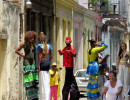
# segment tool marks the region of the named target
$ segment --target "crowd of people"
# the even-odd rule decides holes
[[[46,38],[43,32],[40,33],[38,37],[37,34],[37,33],[33,31],[29,31],[25,33],[25,42],[19,45],[15,52],[16,53],[24,59],[23,66],[24,87],[25,87],[27,100],[40,100],[50,100],[57,100],[57,94],[59,94],[58,88],[60,79],[59,71],[63,68],[58,68],[56,62],[53,62],[52,65],[50,63],[52,59],[52,51],[53,49],[51,45],[46,42]],[[73,46],[71,46],[71,43],[72,41],[70,37],[67,37],[65,41],[66,45],[63,49],[64,50],[58,50],[59,54],[62,55],[63,55],[63,66],[64,66],[66,70],[65,81],[64,86],[62,90],[62,94],[63,100],[79,100],[79,93],[77,85],[75,78],[73,74],[74,60],[75,55],[76,57],[76,52]],[[38,66],[36,66],[35,61],[36,56],[36,52],[34,51],[37,51],[38,55]],[[23,54],[19,51],[22,49],[24,49],[24,54]],[[38,38],[39,43],[40,44],[36,45],[36,41]]]
[[[40,97],[40,100],[53,100],[57,100],[57,94],[59,93],[58,88],[60,80],[59,70],[63,69],[58,67],[56,62],[50,63],[53,57],[52,55],[52,51],[53,49],[51,45],[46,42],[46,37],[42,31],[37,37],[37,33],[33,31],[29,31],[25,33],[25,42],[19,45],[15,52],[24,59],[23,64],[23,68],[24,88],[25,86],[27,100],[38,100]],[[90,40],[89,40],[91,47],[88,51],[87,55],[89,64],[87,68],[87,72],[85,73],[89,74],[89,79],[87,87],[87,100],[130,100],[128,97],[130,95],[129,84],[130,86],[129,76],[130,74],[128,60],[130,58],[130,54],[127,50],[126,52],[127,47],[125,43],[121,43],[119,51],[117,54],[117,66],[115,62],[112,65],[112,69],[108,68],[107,65],[107,58],[111,55],[106,55],[104,58],[102,55],[103,50],[107,48],[107,44],[106,46],[103,42],[98,42],[93,39],[92,39]],[[72,43],[71,37],[66,37],[65,41],[66,45],[63,49],[64,50],[58,50],[59,54],[64,56],[63,57],[63,65],[65,68],[66,73],[65,75],[65,79],[64,86],[62,90],[62,99],[65,100],[79,100],[80,96],[80,95],[77,84],[75,78],[73,74],[74,64],[74,57],[76,57],[76,52],[75,48],[71,45],[71,41]],[[36,52],[38,53],[38,65],[35,64]],[[24,48],[24,54],[23,54],[19,51]],[[36,41],[38,39],[39,43],[40,44],[36,45]]]
[[[91,75],[90,76],[89,81],[87,88],[87,96],[88,100],[101,100],[99,99],[106,100],[130,100],[130,96],[129,98],[130,93],[129,84],[130,86],[129,79],[130,73],[129,69],[130,65],[128,64],[128,60],[130,57],[130,53],[127,51],[126,50],[127,48],[126,43],[122,42],[120,46],[119,52],[117,54],[117,66],[116,63],[113,63],[111,68],[107,67],[107,62],[106,64],[107,58],[111,55],[107,55],[103,58],[102,54],[101,53],[103,50],[107,48],[107,47],[108,46],[103,43],[96,42],[96,41],[92,39],[92,40],[89,41],[91,45],[91,47],[88,53],[89,64],[87,68],[87,74]]]

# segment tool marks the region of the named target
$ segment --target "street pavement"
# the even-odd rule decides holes
[[[81,98],[78,100],[87,100],[87,98],[85,97]]]
[[[87,97],[82,97],[78,100],[87,100]]]

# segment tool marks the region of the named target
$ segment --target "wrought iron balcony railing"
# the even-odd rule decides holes
[[[105,15],[110,14],[108,15],[113,14],[120,14],[120,3],[119,2],[117,3],[101,2],[94,2],[96,3],[92,2],[89,2],[88,8],[91,10],[93,10],[97,12],[99,12]]]

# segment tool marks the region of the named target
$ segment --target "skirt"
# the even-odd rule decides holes
[[[27,100],[32,100],[39,97],[39,92],[38,83],[39,85],[38,78],[39,80],[38,75],[38,71],[36,66],[34,65],[26,65],[28,66],[24,66],[23,71],[24,85],[26,92]]]
[[[39,85],[40,89],[40,100],[50,100],[50,75],[48,71],[40,71],[39,74],[39,83],[40,87]]]
[[[95,60],[94,62],[90,62],[88,67],[87,68],[87,74],[91,75],[89,77],[89,79],[87,87],[87,100],[90,100],[88,99],[93,100],[99,100],[101,95],[100,94],[99,89],[98,91],[99,86],[98,81],[99,80],[98,71],[99,69],[98,64]]]

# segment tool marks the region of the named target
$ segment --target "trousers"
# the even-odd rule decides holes
[[[122,95],[125,96],[125,100],[128,100],[128,88],[130,84],[129,78],[130,74],[128,67],[128,66],[123,65],[119,65],[119,72],[117,77],[119,81],[120,80],[123,84],[123,88]]]
[[[51,100],[52,100],[53,97],[53,100],[57,100],[57,97],[58,85],[54,85],[56,86],[50,86],[51,90]]]

